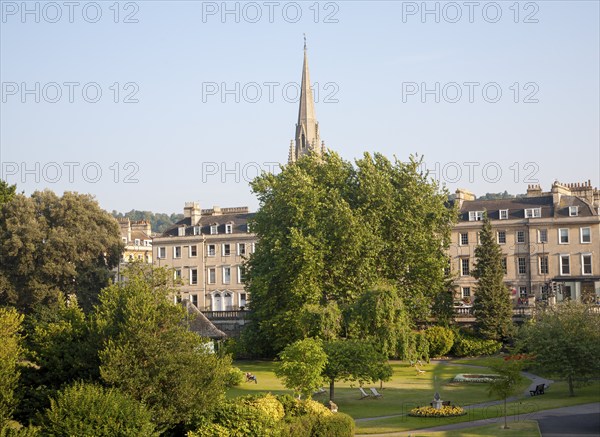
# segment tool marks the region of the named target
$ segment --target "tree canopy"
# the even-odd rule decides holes
[[[162,233],[178,221],[183,219],[183,214],[171,213],[172,214],[160,213],[156,213],[149,211],[132,210],[131,211],[124,213],[113,210],[112,213],[113,217],[118,219],[123,218],[128,218],[132,221],[138,221],[143,220],[150,223],[152,231]]]
[[[512,306],[508,289],[504,282],[504,271],[502,263],[502,250],[497,242],[488,216],[484,214],[482,230],[479,235],[480,243],[475,250],[476,263],[472,274],[477,280],[473,310],[476,320],[475,329],[481,337],[494,340],[500,340],[508,338],[512,331]]]
[[[168,287],[172,282],[172,272],[165,269],[154,269],[150,272],[140,269],[133,274],[129,274],[125,283],[112,285],[102,290],[94,318],[98,337],[105,340],[100,349],[100,376],[105,383],[118,388],[126,394],[144,404],[151,410],[155,423],[163,430],[193,422],[198,416],[208,413],[223,400],[225,377],[231,365],[230,357],[222,357],[210,352],[204,339],[187,329],[186,322],[189,316],[183,306],[173,304],[174,289]]]
[[[297,394],[310,398],[313,392],[317,391],[323,384],[323,378],[322,373],[325,367],[327,360],[327,356],[323,349],[321,341],[317,339],[307,338],[287,346],[279,355],[281,361],[278,365],[275,372],[278,378],[282,379],[285,387],[291,389]]]
[[[600,378],[600,314],[593,312],[590,306],[574,302],[565,302],[553,307],[547,308],[536,321],[523,330],[521,339],[526,349],[534,355],[536,365],[552,375],[567,379],[571,396],[575,395],[574,388],[577,381],[593,377]]]
[[[117,222],[107,213],[101,209],[92,196],[69,192],[60,197],[50,191],[34,192],[30,198],[18,193],[9,201],[0,205],[0,304],[13,305],[22,310],[29,311],[36,305],[56,302],[59,294],[75,294],[84,309],[89,310],[96,301],[99,290],[108,284],[111,269],[117,265],[123,247]]]
[[[271,348],[271,355],[304,336],[303,308],[308,305],[329,306],[333,301],[342,309],[354,303],[373,284],[388,282],[399,290],[399,295],[413,319],[423,319],[428,315],[432,299],[444,286],[445,249],[448,245],[451,227],[456,217],[455,211],[446,205],[447,195],[425,174],[420,171],[419,161],[411,158],[410,162],[390,161],[380,154],[366,155],[353,164],[332,153],[327,153],[320,157],[309,155],[283,168],[280,174],[264,174],[256,178],[251,185],[259,200],[260,207],[253,220],[253,230],[260,239],[256,251],[249,259],[247,281],[252,298],[253,316],[264,346]]]

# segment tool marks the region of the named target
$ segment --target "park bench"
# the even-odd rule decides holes
[[[544,392],[545,388],[545,384],[541,383],[543,384],[538,384],[535,389],[536,390],[531,390],[529,391],[531,396],[542,395],[546,392]]]

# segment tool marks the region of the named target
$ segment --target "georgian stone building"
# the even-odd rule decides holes
[[[549,192],[543,192],[539,185],[530,185],[525,196],[520,198],[497,200],[476,200],[474,195],[464,190],[457,190],[455,202],[460,210],[459,221],[452,231],[452,243],[449,251],[451,269],[456,279],[456,297],[468,303],[474,298],[476,282],[471,275],[483,212],[487,211],[504,256],[505,283],[509,286],[515,305],[532,305],[537,301],[549,299],[552,304],[566,299],[596,301],[600,298],[600,191],[589,182],[581,184],[562,184],[555,182]]]
[[[248,221],[252,216],[247,207],[201,209],[197,202],[187,202],[184,209],[184,219],[178,222],[159,237],[153,239],[154,267],[172,267],[175,279],[182,283],[180,298],[189,301],[202,311],[228,311],[244,309],[249,306],[249,298],[244,288],[244,261],[255,250],[256,236],[251,233]]]

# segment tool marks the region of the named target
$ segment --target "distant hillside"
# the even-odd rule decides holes
[[[494,200],[507,199],[520,198],[525,196],[524,194],[520,194],[514,195],[510,194],[506,191],[502,192],[504,193],[487,193],[484,195],[477,198],[479,200]]]
[[[142,211],[134,210],[124,213],[113,210],[112,213],[113,217],[117,218],[128,218],[132,221],[146,220],[150,222],[152,231],[157,233],[161,233],[163,232],[172,225],[183,218],[183,214],[177,214],[155,213],[148,211]]]

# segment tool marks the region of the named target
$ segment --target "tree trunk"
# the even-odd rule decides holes
[[[329,395],[330,401],[334,402],[334,381],[332,378],[330,381]]]
[[[509,429],[508,425],[507,424],[507,399],[505,396],[504,401],[504,429]]]
[[[383,380],[380,380],[380,390],[384,389],[383,388]]]
[[[574,391],[574,386],[573,379],[572,375],[569,375],[568,378],[569,391],[569,395],[572,397],[575,396]]]

